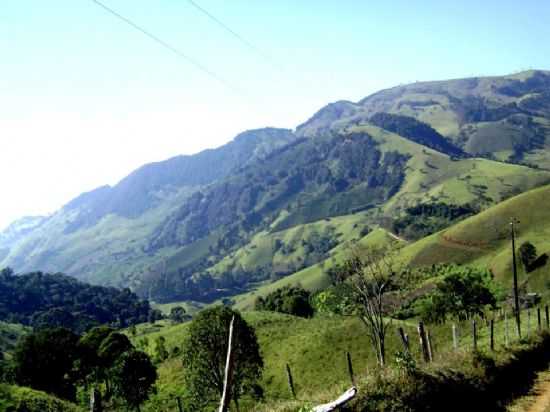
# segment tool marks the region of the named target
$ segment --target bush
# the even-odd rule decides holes
[[[500,290],[494,281],[492,275],[489,271],[471,267],[457,267],[437,284],[436,290],[417,302],[416,307],[422,319],[427,322],[444,322],[449,316],[460,320],[469,319],[476,315],[483,315],[486,306],[495,307],[498,299],[502,297]]]
[[[262,311],[274,311],[307,318],[313,316],[314,311],[310,301],[310,293],[301,287],[299,286],[286,286],[271,293],[264,298],[260,297],[255,301],[255,309]]]

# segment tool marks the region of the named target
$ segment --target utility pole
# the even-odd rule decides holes
[[[516,254],[515,243],[515,224],[519,223],[518,219],[512,218],[510,222],[511,230],[512,246],[513,268],[513,289],[514,295],[515,313],[518,336],[521,340],[520,308],[519,303],[518,284],[517,273]]]

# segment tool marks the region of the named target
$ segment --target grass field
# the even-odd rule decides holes
[[[242,410],[283,410],[294,411],[300,405],[327,401],[351,386],[345,355],[348,351],[352,358],[355,374],[362,380],[377,370],[375,355],[365,327],[357,317],[318,317],[306,319],[270,312],[242,312],[246,321],[255,328],[265,365],[262,382],[266,400],[261,404],[253,404],[250,400],[242,402]],[[150,411],[160,408],[165,411],[177,411],[174,396],[185,396],[185,390],[182,386],[184,367],[179,357],[173,357],[159,364],[158,394],[153,397],[144,410]],[[169,353],[175,345],[181,347],[189,324],[159,326],[143,325],[138,328],[138,333],[132,339],[139,347],[147,337],[146,350],[153,354],[156,338],[163,335]],[[403,349],[395,329],[401,325],[409,335],[414,358],[422,365],[421,354],[416,331],[416,321],[393,321],[388,333],[387,362],[390,369],[395,367],[395,353]],[[448,362],[452,349],[452,335],[451,322],[443,325],[429,325],[435,361],[439,363]],[[472,351],[471,322],[458,322],[459,351]],[[489,349],[489,328],[485,322],[478,320],[478,348],[485,351]],[[495,349],[505,352],[505,322],[498,319],[495,323]],[[286,363],[291,367],[299,402],[292,401],[287,382]],[[508,319],[509,343],[517,340],[511,315]],[[534,335],[537,328],[534,310],[530,319],[530,336]],[[527,335],[527,311],[522,313],[523,335]],[[285,410],[281,405],[291,405]]]
[[[511,278],[512,266],[509,219],[516,218],[520,222],[517,226],[517,247],[527,240],[537,247],[538,254],[550,253],[550,210],[546,205],[550,196],[550,186],[546,186],[519,195],[490,208],[447,229],[408,246],[402,251],[405,260],[416,266],[429,265],[441,262],[470,263],[490,268],[498,279],[508,283]],[[550,266],[546,265],[527,275],[522,271],[520,280],[527,281],[530,289],[534,291],[543,292],[548,289],[547,282]]]
[[[72,403],[60,400],[43,392],[34,390],[28,388],[4,384],[0,384],[0,412],[18,411],[25,412],[83,412],[83,409]]]
[[[346,258],[348,253],[349,243],[345,242],[340,244],[331,251],[330,257],[319,263],[306,268],[272,283],[268,283],[261,285],[249,292],[233,297],[234,307],[240,310],[249,310],[253,308],[255,300],[259,297],[267,295],[275,290],[288,285],[300,285],[306,289],[312,291],[317,291],[329,286],[330,280],[326,274],[326,270],[336,264],[341,262]],[[383,245],[393,240],[384,229],[376,229],[371,232],[357,241],[363,245]]]

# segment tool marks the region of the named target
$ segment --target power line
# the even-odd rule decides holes
[[[275,62],[267,55],[261,50],[252,43],[238,33],[232,29],[226,24],[212,14],[194,1],[192,0],[187,0],[191,5],[205,15],[219,26],[229,33],[247,47],[271,65],[278,70],[283,71],[282,67]]]
[[[240,94],[238,90],[221,77],[196,60],[186,54],[180,50],[153,34],[149,31],[119,13],[98,0],[91,0],[97,5],[143,34],[162,46],[185,60],[190,64],[210,77],[213,78],[234,92]]]

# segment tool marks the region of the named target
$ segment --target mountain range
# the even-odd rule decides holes
[[[244,132],[224,146],[189,156],[179,156],[139,168],[113,187],[104,186],[73,199],[51,216],[21,218],[0,234],[0,267],[11,266],[18,272],[40,270],[66,273],[91,283],[129,287],[142,296],[160,302],[186,300],[209,301],[246,292],[262,285],[293,277],[331,261],[348,243],[375,236],[380,229],[393,234],[401,221],[421,206],[427,235],[468,217],[455,212],[461,209],[482,216],[503,200],[550,183],[550,71],[529,71],[507,76],[413,83],[381,91],[356,102],[340,101],[327,105],[294,130],[268,128]],[[437,233],[410,245],[415,264],[430,264],[434,259],[422,260],[421,246]],[[430,210],[445,211],[444,215],[430,215]]]

